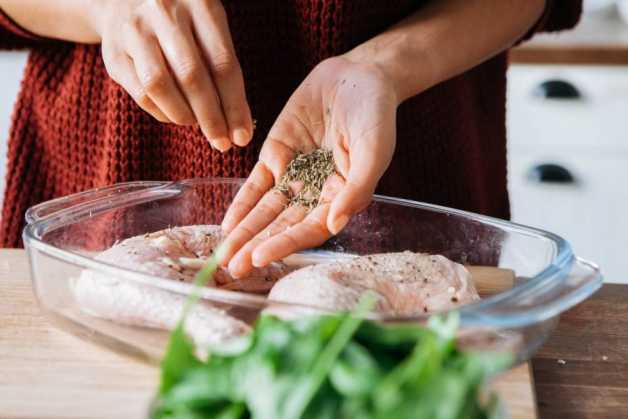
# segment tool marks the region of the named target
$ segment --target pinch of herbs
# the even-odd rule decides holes
[[[319,204],[323,186],[327,180],[335,171],[335,167],[333,159],[333,154],[330,150],[318,149],[308,154],[300,153],[289,163],[285,173],[275,187],[276,190],[286,195],[288,199],[287,206],[299,205],[305,208],[308,212],[315,208]],[[302,183],[302,189],[296,193],[292,193],[289,185],[296,182]]]

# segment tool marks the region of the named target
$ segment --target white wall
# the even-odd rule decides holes
[[[13,107],[17,96],[24,66],[27,58],[27,53],[23,52],[8,52],[4,51],[0,53],[0,153],[0,204],[3,198],[5,186],[7,143]]]

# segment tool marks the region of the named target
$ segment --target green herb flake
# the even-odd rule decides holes
[[[329,177],[335,172],[335,168],[332,151],[324,149],[317,149],[308,154],[300,153],[289,163],[285,173],[277,184],[274,189],[290,197],[287,206],[300,205],[304,207],[309,211],[318,206],[323,186]],[[299,183],[303,186],[296,194],[292,194],[290,185],[295,183]]]

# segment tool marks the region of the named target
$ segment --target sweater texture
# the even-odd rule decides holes
[[[0,247],[20,247],[25,212],[28,207],[53,198],[115,183],[136,180],[176,180],[198,177],[246,177],[255,163],[265,136],[289,97],[312,68],[323,59],[346,52],[417,10],[424,2],[413,0],[368,1],[364,0],[224,0],[236,50],[244,73],[247,95],[257,126],[252,143],[244,148],[235,148],[223,154],[212,150],[198,128],[159,123],[137,106],[128,94],[107,75],[99,46],[78,44],[41,38],[20,27],[5,14],[0,12],[0,49],[27,48],[31,50],[14,112],[8,147],[8,162],[5,195],[0,226]],[[507,53],[502,53],[485,62],[404,102],[397,112],[397,147],[392,163],[380,182],[377,193],[433,203],[503,218],[510,217],[507,190],[505,108]],[[542,17],[524,39],[536,31],[565,29],[575,25],[580,14],[580,1],[550,1]]]

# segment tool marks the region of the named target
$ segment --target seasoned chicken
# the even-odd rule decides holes
[[[469,273],[464,267],[443,257],[409,252],[381,254],[360,257],[319,251],[293,255],[266,268],[255,269],[248,277],[238,280],[232,279],[226,270],[218,268],[212,286],[233,290],[260,293],[266,292],[272,287],[269,296],[271,300],[303,304],[335,311],[345,311],[354,308],[365,291],[372,290],[378,295],[377,312],[395,315],[405,315],[436,312],[471,302],[479,298]],[[211,225],[197,225],[169,229],[127,239],[98,255],[95,259],[117,266],[180,282],[191,282],[222,238],[220,227]],[[81,310],[89,314],[124,324],[170,330],[178,323],[187,296],[147,285],[141,282],[117,278],[109,274],[87,270],[72,283],[72,291]],[[191,310],[186,322],[186,331],[201,348],[245,333],[251,329],[247,324],[230,315],[226,310],[202,301]],[[270,311],[280,315],[295,315],[293,310],[283,311],[272,305]]]
[[[96,256],[96,260],[163,278],[168,278],[176,281],[191,282],[222,237],[220,227],[212,225],[177,227],[127,239]],[[186,296],[133,281],[114,277],[108,274],[86,270],[72,283],[72,291],[81,310],[91,315],[124,324],[170,330],[175,326],[180,317]],[[186,331],[201,346],[216,343],[249,331],[248,325],[233,317],[223,310],[202,302],[195,306],[186,322]],[[215,286],[226,289],[259,293],[267,292],[274,282],[290,270],[287,265],[277,262],[266,268],[256,269],[248,277],[234,281],[225,270],[219,268],[214,275]]]
[[[376,308],[377,312],[400,316],[441,311],[472,302],[479,298],[470,274],[462,265],[453,262],[442,256],[417,253],[408,252],[380,254],[360,257],[304,267],[287,275],[277,282],[268,296],[271,300],[309,305],[336,311],[345,311],[353,309],[367,290],[373,290],[378,298]]]
[[[206,260],[213,250],[223,240],[223,233],[218,225],[195,225],[172,228],[129,238],[117,244],[98,255],[95,260],[107,262],[113,265],[151,274],[163,278],[168,278],[178,281],[191,282],[196,274],[203,266]],[[248,276],[238,280],[234,280],[225,269],[219,268],[213,278],[216,286],[225,289],[255,293],[267,293],[276,281],[290,271],[289,267],[281,262],[275,262],[265,268],[254,269]]]

